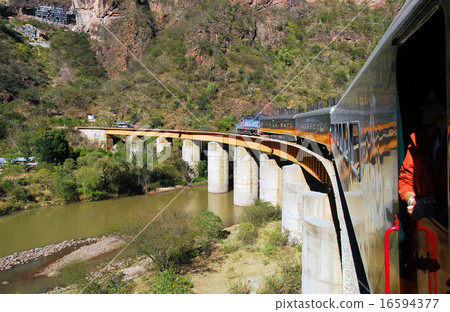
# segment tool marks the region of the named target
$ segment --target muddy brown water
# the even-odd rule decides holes
[[[48,245],[71,239],[92,237],[100,235],[116,224],[124,220],[153,211],[159,211],[167,206],[195,214],[204,211],[211,211],[218,215],[223,221],[225,226],[230,226],[238,222],[242,208],[233,205],[233,192],[221,194],[209,194],[206,186],[192,188],[182,189],[159,194],[135,196],[126,198],[46,207],[19,212],[8,216],[0,217],[0,257],[6,256],[18,252]],[[34,278],[34,273],[45,266],[63,256],[67,251],[49,257],[45,257],[0,273],[0,283],[4,281],[10,282],[8,286],[0,285],[0,293],[39,293],[51,288],[57,283],[57,279],[44,277]],[[104,259],[100,258],[96,261],[106,261],[109,255],[105,255]]]

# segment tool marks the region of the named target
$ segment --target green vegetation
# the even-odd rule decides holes
[[[194,225],[196,226],[199,233],[199,237],[197,243],[201,246],[206,247],[210,246],[215,239],[220,236],[223,227],[223,223],[221,219],[211,211],[205,211],[198,214],[194,219]]]
[[[239,231],[237,237],[239,241],[246,245],[250,245],[250,244],[254,243],[258,236],[257,228],[256,228],[254,224],[247,222],[245,222],[240,224]]]
[[[63,286],[66,286],[76,284],[81,286],[87,284],[87,281],[85,277],[88,271],[88,263],[82,261],[76,260],[78,261],[73,261],[64,266],[61,272],[61,277],[60,279]]]
[[[44,131],[36,136],[36,149],[39,153],[41,161],[35,171],[27,171],[26,165],[8,164],[0,174],[0,215],[8,214],[17,210],[43,205],[65,202],[75,202],[81,200],[96,200],[144,193],[158,188],[179,185],[185,185],[191,180],[192,172],[188,165],[181,159],[181,152],[177,147],[173,150],[172,158],[159,165],[155,159],[153,170],[138,167],[126,161],[125,145],[118,144],[118,150],[115,154],[101,150],[94,150],[78,149],[74,151],[70,149],[62,131]],[[211,239],[214,230],[219,226],[219,221],[210,216],[206,215],[202,217],[211,222],[209,229],[202,228],[205,242]],[[200,223],[205,222],[199,219]]]
[[[265,282],[259,293],[266,294],[297,294],[301,292],[301,277],[302,269],[301,265],[294,261],[282,264],[281,269],[281,275],[274,274],[266,277]]]
[[[14,30],[26,22],[0,16],[0,143],[2,154],[35,153],[37,136],[50,128],[69,127],[87,124],[86,114],[96,114],[96,125],[109,126],[117,120],[129,120],[136,124],[160,128],[175,128],[233,131],[238,115],[257,113],[301,71],[301,75],[277,97],[266,113],[274,112],[277,107],[298,107],[304,110],[307,106],[342,94],[366,59],[404,1],[387,1],[385,8],[368,8],[324,50],[334,37],[363,8],[352,1],[316,1],[310,4],[306,3],[295,10],[287,10],[280,6],[270,5],[261,12],[259,5],[251,6],[220,0],[207,1],[189,1],[166,12],[163,5],[164,18],[149,10],[147,1],[139,1],[132,5],[121,1],[117,2],[117,11],[125,17],[113,20],[108,29],[143,63],[137,62],[109,32],[100,26],[101,43],[91,40],[88,35],[34,21],[27,21],[45,32],[51,48],[30,45],[25,37]],[[12,4],[34,6],[35,0],[14,0]],[[52,0],[55,5],[66,7],[70,1]],[[73,148],[80,147],[79,142],[67,139]],[[155,80],[150,70],[168,89]]]
[[[242,213],[240,218],[242,222],[247,222],[252,224],[256,227],[259,227],[271,221],[281,220],[281,210],[279,206],[274,206],[268,202],[261,201],[260,199],[255,200],[255,204],[249,207],[246,207]]]
[[[384,8],[368,8],[325,49],[334,36],[363,8],[352,1],[316,1],[293,10],[287,10],[279,6],[268,6],[261,15],[259,6],[237,4],[225,0],[189,1],[166,12],[164,18],[149,10],[147,2],[139,1],[132,5],[122,1],[117,2],[117,9],[125,18],[114,19],[109,29],[142,63],[137,62],[103,27],[99,29],[102,40],[98,43],[85,33],[73,32],[66,28],[49,25],[33,20],[8,19],[0,14],[0,158],[39,156],[40,162],[36,172],[24,173],[24,167],[11,165],[0,174],[0,214],[39,205],[82,200],[96,200],[145,192],[161,187],[186,184],[195,175],[179,157],[180,149],[175,149],[175,156],[162,164],[154,164],[154,170],[150,171],[125,162],[123,149],[115,154],[86,150],[83,142],[71,131],[74,126],[87,125],[87,113],[95,114],[97,126],[109,126],[119,120],[129,120],[138,126],[233,131],[239,115],[257,113],[277,94],[276,101],[265,111],[270,114],[277,107],[298,107],[305,111],[307,106],[342,94],[376,44],[403,1],[388,1]],[[27,22],[44,31],[49,48],[29,44],[27,38],[16,31]],[[268,215],[253,217],[251,208],[242,222],[252,222],[257,228],[279,213],[261,204],[256,205]],[[203,160],[198,167],[198,181],[204,181],[207,176],[207,166]],[[34,6],[35,0],[15,0],[12,4]],[[282,94],[278,93],[302,70],[301,74]],[[66,7],[70,1],[52,0],[54,4]],[[150,70],[167,88],[163,87],[149,72]]]
[[[153,266],[160,271],[173,270],[178,273],[189,263],[191,259],[199,254],[200,250],[204,250],[210,247],[213,241],[218,238],[222,231],[223,221],[211,212],[202,212],[193,217],[184,212],[172,207],[169,207],[156,214],[148,216],[141,216],[137,219],[129,223],[119,226],[118,232],[124,235],[132,237],[139,233],[134,243],[133,243],[138,253],[146,256],[152,259]]]
[[[60,164],[64,162],[70,155],[70,150],[68,142],[65,138],[65,134],[61,131],[44,131],[39,136],[35,144],[35,151],[40,155],[39,160],[43,162],[50,163]]]
[[[248,281],[239,281],[234,283],[233,283],[229,289],[229,294],[249,294],[251,293],[251,289],[250,285]]]
[[[193,294],[192,289],[194,286],[189,277],[179,274],[170,269],[162,272],[157,272],[153,282],[154,283],[150,289],[150,294]]]
[[[58,282],[62,286],[71,286],[62,291],[69,293],[108,294],[142,293],[159,294],[177,294],[208,293],[213,289],[220,293],[243,294],[255,293],[272,294],[286,294],[301,293],[301,255],[296,246],[286,242],[285,237],[286,233],[281,231],[281,221],[273,221],[257,229],[258,235],[252,247],[240,242],[238,230],[242,225],[232,227],[223,232],[216,230],[215,243],[206,245],[202,248],[199,244],[201,236],[199,232],[198,220],[220,220],[212,214],[201,213],[193,217],[173,210],[164,212],[152,221],[157,214],[137,219],[120,227],[115,232],[127,240],[136,236],[136,231],[142,231],[143,239],[130,247],[132,252],[141,251],[134,255],[123,255],[114,262],[114,270],[103,270],[106,262],[95,267],[85,262],[72,262],[62,270],[62,275]],[[169,254],[169,263],[164,269],[148,260],[163,256]],[[166,220],[166,226],[161,222],[153,226],[153,222],[158,222],[158,218]],[[163,247],[170,247],[165,254]],[[266,251],[270,243],[270,254]],[[162,248],[151,248],[153,244]],[[144,222],[149,226],[142,228]],[[260,279],[264,283],[254,282]],[[233,250],[227,250],[231,245]]]

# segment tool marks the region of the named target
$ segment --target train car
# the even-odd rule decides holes
[[[448,218],[444,222],[424,217],[419,223],[408,215],[406,204],[399,198],[398,191],[399,171],[406,153],[410,134],[426,128],[422,121],[421,106],[431,89],[444,95],[447,111],[447,125],[450,125],[448,114],[450,107],[449,97],[450,93],[450,37],[450,1],[436,0],[408,0],[331,114],[332,148],[348,233],[351,240],[360,291],[364,293],[447,293],[450,289]],[[397,235],[393,233],[388,246],[385,235],[387,230],[395,226],[396,214],[400,220]],[[450,145],[447,144],[447,165],[450,169]],[[450,138],[450,127],[447,126],[447,138]],[[385,262],[386,248],[390,253]]]
[[[264,115],[251,115],[247,116],[241,116],[238,121],[238,123],[236,127],[236,131],[240,134],[259,135],[260,135],[260,119],[264,117]]]
[[[265,134],[270,136],[271,138],[276,139],[294,142],[297,142],[297,139],[295,125],[295,114],[290,114],[286,115],[275,115],[265,116],[261,118],[261,134]]]
[[[292,142],[297,142],[298,138],[296,134],[296,128],[295,120],[296,114],[286,114],[282,115],[271,115],[261,118],[261,134],[264,134],[270,137],[270,138]]]
[[[329,158],[331,155],[331,119],[330,115],[334,108],[332,107],[327,107],[325,108],[319,109],[295,115],[295,132],[298,144],[304,146],[325,157]]]

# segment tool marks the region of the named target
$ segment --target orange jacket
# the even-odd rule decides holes
[[[434,145],[439,134],[439,128],[433,128],[422,132],[414,133],[411,136],[411,143],[409,144],[407,153],[400,171],[398,186],[400,195],[403,201],[405,193],[412,191],[419,197],[426,197],[431,196],[437,199],[443,204],[447,205],[447,161],[446,154],[447,152],[446,141],[437,149],[434,169],[432,163],[433,151]]]

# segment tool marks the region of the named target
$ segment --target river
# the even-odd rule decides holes
[[[132,218],[150,211],[159,211],[167,206],[183,210],[193,214],[208,210],[218,215],[223,221],[225,226],[230,226],[236,223],[243,208],[233,205],[233,192],[221,194],[209,194],[206,186],[176,190],[160,194],[144,195],[94,202],[88,202],[39,208],[15,213],[11,215],[0,217],[0,257],[6,256],[16,252],[27,250],[71,239],[92,237],[100,235],[113,226],[128,218]],[[0,273],[0,282],[7,280],[12,283],[6,287],[0,285],[0,293],[11,292],[29,293],[40,292],[51,287],[54,283],[48,278],[33,278],[31,274],[41,267],[55,260],[55,256],[47,257]]]

